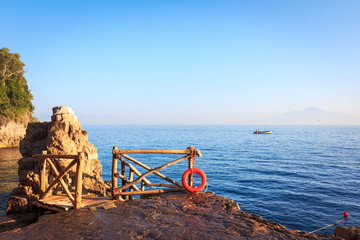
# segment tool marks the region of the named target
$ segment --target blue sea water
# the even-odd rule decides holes
[[[207,177],[208,186],[207,190],[236,201],[242,210],[260,215],[265,219],[279,223],[289,228],[305,231],[311,231],[330,224],[342,219],[342,213],[346,210],[349,214],[348,220],[341,222],[339,226],[360,226],[360,126],[272,126],[272,135],[256,135],[252,133],[257,126],[99,126],[89,125],[83,127],[88,133],[90,142],[97,146],[100,161],[103,167],[102,174],[105,180],[111,180],[112,147],[116,146],[120,149],[150,148],[184,149],[192,145],[201,151],[203,158],[196,157],[196,167],[204,171]],[[3,215],[9,191],[17,186],[17,160],[20,154],[13,149],[0,149],[0,210]],[[180,157],[175,155],[139,155],[132,156],[153,168]],[[184,161],[159,171],[181,183],[181,175],[187,168],[187,163]],[[147,177],[154,183],[165,182],[160,178],[151,175]],[[335,226],[317,233],[332,234]],[[141,173],[146,171],[138,167]]]
[[[83,127],[88,133],[90,142],[97,147],[100,161],[103,167],[102,173],[104,180],[111,180],[112,147],[116,146],[120,149],[135,149],[140,148],[159,149],[184,149],[189,146],[193,146],[201,151],[203,158],[196,157],[196,167],[204,171],[207,177],[208,190],[236,201],[242,210],[253,214],[257,214],[268,220],[277,222],[289,228],[305,231],[311,231],[330,224],[342,219],[344,210],[350,214],[348,220],[341,222],[338,226],[360,226],[360,126],[272,126],[273,135],[254,135],[255,126],[97,126],[89,125]],[[154,168],[178,157],[173,155],[132,155],[137,159]],[[166,175],[181,183],[181,174],[188,168],[185,161],[160,171]],[[332,234],[335,226],[317,233]],[[161,179],[152,175],[151,182],[165,182]]]

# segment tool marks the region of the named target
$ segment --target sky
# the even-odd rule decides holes
[[[135,0],[119,1],[39,1],[0,0],[1,14],[0,48],[5,47],[19,54],[27,69],[25,76],[34,99],[34,116],[43,121],[49,121],[54,106],[70,106],[83,124],[241,124],[283,113],[312,107],[360,118],[360,0],[288,0],[214,1],[210,0],[186,1]]]

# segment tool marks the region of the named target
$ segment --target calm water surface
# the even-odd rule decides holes
[[[148,148],[171,148],[182,149],[193,146],[202,151],[203,158],[196,158],[196,166],[204,171],[208,180],[208,190],[231,199],[239,203],[241,209],[251,213],[256,213],[268,220],[278,222],[290,228],[306,231],[311,231],[332,223],[341,219],[343,211],[347,211],[350,216],[347,222],[343,221],[340,225],[360,225],[360,127],[338,126],[272,126],[273,134],[269,135],[254,135],[253,131],[257,127],[251,126],[84,126],[88,132],[90,141],[97,147],[100,160],[103,167],[103,175],[104,179],[110,180],[111,167],[111,150],[113,145],[121,149]],[[136,159],[143,161],[152,167],[159,166],[177,157],[133,155]],[[181,174],[187,169],[186,163],[182,162],[161,171],[181,183]],[[333,234],[334,227],[318,233]],[[155,177],[153,181],[163,182]]]
[[[7,193],[17,186],[18,182],[18,166],[17,162],[22,156],[18,148],[0,148],[0,194]]]
[[[196,157],[196,167],[202,169],[207,176],[208,190],[238,202],[241,209],[250,213],[256,213],[268,220],[277,222],[289,228],[310,231],[314,230],[342,219],[342,212],[347,211],[350,215],[348,220],[338,225],[360,226],[360,126],[353,127],[347,126],[276,126],[271,128],[273,135],[255,135],[251,132],[259,127],[253,126],[90,126],[82,126],[88,133],[90,142],[94,144],[98,149],[99,158],[103,167],[102,175],[105,180],[110,180],[112,157],[112,147],[116,146],[120,149],[151,148],[168,148],[183,149],[193,145],[202,152],[203,158]],[[17,160],[2,160],[0,151],[0,193],[6,193],[16,186],[17,178]],[[178,157],[174,155],[132,155],[137,159],[152,167],[157,167]],[[186,162],[182,162],[160,171],[181,183],[181,176],[187,167]],[[164,181],[156,176],[148,176],[153,183]],[[334,227],[317,233],[333,234]],[[2,206],[4,206],[4,200],[0,199]],[[146,172],[139,167],[140,172]]]
[[[6,204],[9,194],[18,184],[18,166],[17,162],[22,156],[18,148],[0,148],[0,216],[4,214],[4,210],[6,209]]]

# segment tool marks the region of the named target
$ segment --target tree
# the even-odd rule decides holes
[[[5,84],[7,80],[11,80],[12,78],[10,77],[18,75],[22,77],[24,72],[24,68],[25,64],[20,60],[20,55],[17,53],[10,53],[10,50],[7,48],[2,48],[0,51],[0,83]]]
[[[0,51],[0,115],[10,119],[18,119],[24,116],[33,112],[34,108],[31,102],[33,97],[28,88],[27,82],[24,76],[23,76],[25,72],[24,68],[25,64],[20,60],[20,54],[16,53],[10,53],[10,50],[7,48],[2,48]]]

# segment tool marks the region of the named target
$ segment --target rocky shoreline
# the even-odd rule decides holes
[[[43,214],[37,222],[26,227],[0,233],[0,238],[21,239],[111,239],[115,238],[126,239],[342,239],[329,235],[317,235],[289,229],[279,224],[268,221],[257,215],[252,215],[241,210],[238,205],[231,200],[211,193],[190,194],[186,193],[173,193],[147,197],[143,199],[136,199],[124,202],[116,201],[111,201],[100,206],[51,214]]]

